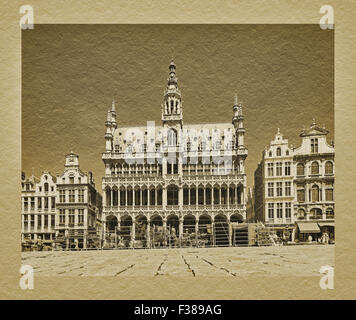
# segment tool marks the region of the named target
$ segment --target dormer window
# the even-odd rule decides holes
[[[279,146],[277,149],[276,155],[277,153],[277,156],[281,156],[281,149]]]
[[[69,177],[69,180],[70,184],[74,184],[74,177]]]

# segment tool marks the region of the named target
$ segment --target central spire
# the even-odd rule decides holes
[[[178,79],[176,76],[176,66],[173,60],[169,63],[169,76],[167,80],[167,86],[164,93],[164,100],[162,106],[162,121],[182,121],[182,113],[183,115],[182,104],[181,93],[178,87]]]

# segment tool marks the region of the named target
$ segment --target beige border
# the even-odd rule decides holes
[[[354,23],[355,1],[262,1],[257,0],[251,1],[121,1],[117,0],[95,1],[49,1],[43,0],[17,1],[3,1],[0,34],[1,43],[0,50],[1,67],[0,98],[2,114],[0,118],[1,128],[1,196],[0,231],[1,255],[0,298],[11,299],[173,299],[328,299],[354,299],[356,295],[355,218],[356,214],[353,210],[356,206],[353,185],[356,172],[354,103],[356,99],[356,92],[354,88],[356,44],[354,40],[355,30]],[[132,281],[128,279],[121,280],[106,277],[100,278],[35,278],[35,290],[22,291],[19,286],[20,244],[20,187],[19,183],[21,158],[21,102],[20,98],[21,84],[21,50],[19,21],[20,17],[19,6],[27,3],[34,7],[36,23],[165,23],[303,23],[318,24],[321,16],[319,10],[322,5],[328,4],[334,6],[336,30],[335,61],[336,65],[335,82],[336,89],[335,102],[336,121],[337,177],[336,185],[337,219],[336,273],[335,290],[324,291],[319,288],[319,280],[304,278],[281,278],[277,281],[265,278],[223,280],[219,279],[176,281],[172,278],[164,283],[160,280],[149,278]],[[224,295],[225,286],[236,288],[233,296]]]

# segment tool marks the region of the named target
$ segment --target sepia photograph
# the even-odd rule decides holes
[[[37,277],[101,277],[136,278],[140,277],[168,279],[172,276],[186,279],[233,278],[248,279],[290,277],[310,277],[320,281],[320,268],[334,269],[335,234],[334,51],[334,29],[323,30],[318,24],[215,24],[210,25],[166,24],[39,24],[32,30],[23,30],[21,36],[22,102],[21,121],[21,236],[22,264],[32,266]]]

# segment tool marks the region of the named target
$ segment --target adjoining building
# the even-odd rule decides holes
[[[296,239],[303,241],[310,239],[316,241],[323,237],[322,241],[326,241],[325,238],[334,241],[335,235],[335,221],[334,212],[335,208],[334,195],[334,181],[335,169],[334,160],[335,152],[333,144],[329,145],[326,138],[329,131],[324,128],[317,127],[314,118],[310,128],[301,132],[302,142],[301,146],[294,150],[293,160],[295,168],[295,173],[294,186],[296,193],[294,204],[295,219],[297,223],[296,234]]]
[[[183,124],[183,103],[177,80],[175,63],[169,64],[169,76],[161,107],[162,125],[157,127],[150,121],[146,127],[125,128],[117,126],[115,102],[107,113],[105,141],[107,150],[101,155],[105,166],[105,175],[103,179],[104,205],[103,209],[104,231],[106,245],[112,243],[116,246],[154,247],[164,245],[174,246],[195,245],[232,245],[231,222],[243,222],[246,218],[246,185],[245,162],[248,152],[244,142],[245,130],[243,124],[242,104],[235,98],[232,123],[200,124]]]
[[[255,172],[255,222],[262,222],[267,226],[272,227],[277,230],[289,230],[290,236],[294,225],[293,203],[295,195],[293,185],[294,178],[293,151],[288,144],[288,139],[284,139],[279,129],[275,137],[265,149],[262,154],[262,159]]]
[[[102,199],[100,193],[96,190],[92,174],[91,172],[85,173],[80,170],[79,165],[79,156],[72,152],[66,156],[64,173],[57,176],[57,201],[56,238],[57,242],[61,243],[62,248],[69,249],[75,249],[95,247],[100,247]]]
[[[283,138],[279,131],[270,145],[263,151],[262,158],[255,172],[255,193],[254,222],[261,222],[277,231],[288,231],[290,241],[334,241],[335,232],[334,227],[334,146],[328,144],[326,138],[328,131],[324,128],[318,127],[313,119],[310,129],[301,131],[302,143],[299,148],[289,148],[288,140]]]
[[[40,240],[47,245],[51,245],[55,237],[55,213],[56,207],[55,203],[56,193],[56,179],[48,172],[43,172],[39,179],[34,176],[26,177],[23,173],[21,182],[22,186],[21,198],[22,204],[22,219],[21,238],[23,246],[26,240],[31,240],[33,241]]]

